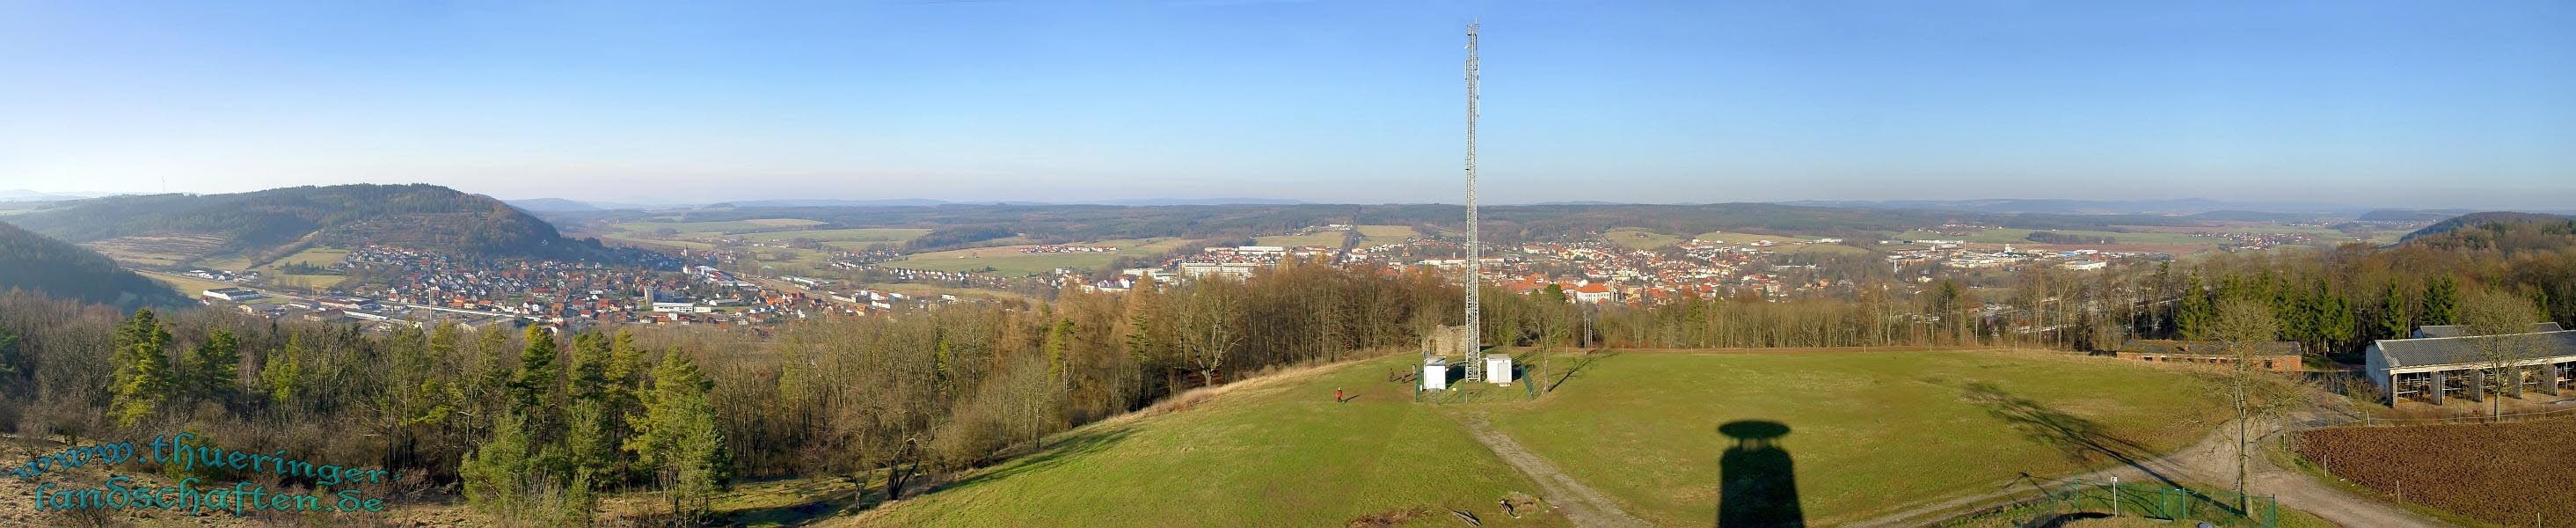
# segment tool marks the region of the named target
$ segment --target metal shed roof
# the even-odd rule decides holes
[[[2415,333],[2417,338],[2436,338],[2461,337],[2470,335],[2470,329],[2465,325],[2430,325],[2419,327]],[[2530,332],[2536,333],[2555,332],[2565,330],[2557,322],[2542,322],[2533,324]]]
[[[2514,339],[2532,339],[2532,345],[2540,348],[2533,357],[2544,358],[2576,356],[2576,331],[2560,331],[2517,334],[2407,339],[2387,339],[2376,341],[2377,348],[2388,368],[2402,368],[2473,363],[2477,361],[2480,341]]]

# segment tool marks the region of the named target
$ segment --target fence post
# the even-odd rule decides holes
[[[2115,475],[2110,477],[2111,501],[2111,514],[2114,518],[2119,516],[2119,477]]]
[[[2277,528],[2279,521],[2277,495],[2267,497],[2269,498],[2267,507],[2268,513],[2265,525],[2268,528]]]

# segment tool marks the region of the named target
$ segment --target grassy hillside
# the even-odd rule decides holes
[[[1406,384],[1386,382],[1387,372],[1410,368],[1411,355],[1385,358],[1238,389],[1188,410],[1079,428],[1048,450],[966,476],[959,483],[846,520],[857,526],[1119,525],[1124,526],[1334,526],[1364,514],[1421,506],[1470,510],[1490,525],[1564,523],[1554,515],[1511,520],[1493,503],[1506,493],[1539,491],[1465,433],[1462,418],[1480,413],[1522,446],[1652,525],[1706,525],[1720,506],[1719,482],[1728,476],[1726,454],[1735,441],[1718,430],[1725,423],[1753,420],[1779,422],[1791,431],[1776,441],[1792,463],[1778,476],[1792,480],[1810,524],[1839,524],[1897,510],[1908,504],[1988,491],[2021,473],[2064,475],[2111,463],[2096,445],[2135,457],[2184,445],[2217,424],[2220,407],[2188,374],[2170,368],[2034,352],[1780,349],[1763,351],[1605,352],[1544,398],[1450,405],[1413,404]],[[1339,387],[1360,396],[1336,405],[1329,395]],[[1550,363],[1561,371],[1580,360],[1568,355]]]
[[[1457,523],[1446,508],[1469,510],[1490,526],[1564,526],[1563,518],[1549,514],[1514,520],[1495,503],[1510,492],[1536,493],[1536,487],[1483,449],[1453,419],[1429,407],[1413,404],[1408,386],[1386,381],[1385,371],[1406,366],[1413,357],[1401,355],[1232,388],[1208,402],[1170,414],[1094,424],[1063,435],[1053,448],[975,473],[928,495],[908,499],[847,521],[847,526],[1340,526],[1359,516],[1428,506],[1441,523]],[[1332,400],[1336,387],[1359,395],[1345,404]]]
[[[175,305],[189,302],[188,296],[177,293],[171,288],[121,268],[116,262],[104,256],[72,244],[47,238],[5,223],[0,223],[0,290],[25,289],[56,297],[130,308],[149,305]]]

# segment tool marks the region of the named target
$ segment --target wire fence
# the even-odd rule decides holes
[[[2109,482],[2078,478],[2039,483],[2043,496],[2035,503],[2036,513],[2023,526],[2040,526],[2063,522],[2069,516],[2107,514],[2114,517],[2133,516],[2156,519],[2201,521],[2217,526],[2278,528],[2280,517],[2277,500],[2271,495],[2243,495],[2221,491],[2203,491],[2152,482]]]
[[[2354,426],[2389,426],[2478,423],[2508,422],[2576,417],[2576,405],[2566,408],[2491,415],[2475,410],[2468,413],[2451,416],[2416,418],[2391,418],[2375,416],[2367,412],[2361,412],[2356,416],[2313,421],[2303,424],[2304,428]]]
[[[2382,418],[2366,416],[2351,423],[2366,425],[2402,425],[2448,423],[2477,423],[2507,421],[2516,421],[2576,416],[2576,405],[2560,409],[2491,415],[2474,412],[2465,415],[2427,418]]]

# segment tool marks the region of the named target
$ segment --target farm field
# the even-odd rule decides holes
[[[1430,511],[1415,526],[1463,526],[1446,509],[1471,511],[1488,527],[1566,526],[1562,515],[1541,514],[1517,519],[1505,514],[1495,502],[1511,492],[1537,493],[1537,487],[1484,449],[1453,419],[1436,408],[1412,403],[1409,384],[1386,381],[1386,371],[1408,368],[1416,357],[1399,355],[1286,375],[1215,390],[1216,395],[1185,410],[1150,416],[1117,418],[1076,429],[1053,438],[1048,449],[969,474],[949,486],[823,526],[1344,526],[1359,516],[1424,507]],[[1336,388],[1358,395],[1346,404],[1333,401]]]
[[[1613,243],[1626,248],[1644,250],[1673,245],[1683,240],[1679,237],[1635,228],[1616,228],[1604,232],[1603,237]]]
[[[859,251],[876,244],[908,242],[933,230],[924,228],[862,228],[743,232],[820,225],[824,222],[800,219],[754,219],[750,220],[707,222],[628,222],[611,225],[614,231],[590,234],[599,238],[639,245],[655,245],[672,248],[704,250],[717,248],[717,243],[729,240],[744,242],[778,242],[802,238],[814,240],[838,250]],[[660,233],[663,228],[673,230],[668,234]],[[758,248],[754,250],[767,252],[768,248]]]
[[[261,267],[266,268],[276,268],[289,265],[298,264],[321,267],[341,262],[350,251],[343,249],[315,247],[306,249],[297,253],[277,259]]]
[[[2110,466],[2114,461],[2091,444],[2142,457],[2192,443],[2225,418],[2224,405],[2183,370],[2039,352],[1976,350],[1867,350],[1766,349],[1738,351],[1605,351],[1545,399],[1494,409],[1493,424],[1577,480],[1593,486],[1653,525],[1705,524],[1718,510],[1726,453],[1735,443],[1719,426],[1738,421],[1774,421],[1788,430],[1774,441],[1790,459],[1774,474],[1793,481],[1806,520],[1813,526],[1846,523],[1902,509],[1909,504],[1986,492],[2022,473],[2052,477]],[[1551,362],[1560,370],[1581,360],[1567,355]]]
[[[2113,238],[2119,245],[2136,244],[2188,244],[2214,246],[2232,241],[2222,238],[2183,233],[2138,231],[2122,232],[2083,230],[2044,230],[2061,234]],[[1964,240],[1975,243],[2018,244],[2037,244],[2026,238],[2031,232],[2043,230],[2003,228],[1989,228],[1970,233]],[[1901,239],[1962,239],[1958,236],[1920,231],[1914,231],[1895,235]]]
[[[1786,235],[1715,231],[1693,235],[1692,239],[1707,241],[1721,241],[1728,244],[1743,244],[1763,240],[1778,242],[1809,241],[1813,238]]]
[[[273,284],[295,286],[314,290],[326,289],[348,278],[341,275],[311,274],[291,274],[284,271],[282,267],[298,263],[319,267],[331,265],[344,259],[350,251],[343,249],[314,247],[273,261],[257,268],[267,276],[266,281]]]
[[[886,242],[906,242],[933,231],[925,228],[856,228],[854,229],[830,229],[774,232],[737,235],[741,238],[754,241],[782,241],[802,238],[825,242],[858,242],[863,243]]]
[[[1321,246],[1329,248],[1340,248],[1344,241],[1347,231],[1325,231],[1316,233],[1303,235],[1280,235],[1255,237],[1255,245],[1287,247],[1291,248],[1303,246]]]
[[[205,235],[139,235],[106,239],[80,244],[112,259],[132,265],[155,266],[175,266],[201,257],[214,250],[225,242],[224,237]]]
[[[2507,526],[2527,526],[2536,519],[2576,520],[2576,501],[2569,498],[2576,486],[2576,442],[2576,417],[2494,424],[2452,424],[2387,427],[2341,427],[2301,432],[2296,450],[2308,463],[2326,466],[2333,475],[2388,497],[2402,484],[2405,500],[2484,522]]]
[[[1020,252],[1029,245],[994,246],[914,254],[903,259],[884,263],[880,266],[946,271],[984,272],[1004,276],[1025,276],[1045,273],[1059,267],[1089,270],[1105,266],[1122,256],[1150,256],[1159,255],[1183,244],[1186,240],[1170,237],[1160,237],[1149,239],[1127,239],[1079,243],[1075,245],[1119,246],[1120,251],[1108,253],[1026,253]]]
[[[1401,242],[1408,238],[1418,236],[1418,232],[1412,226],[1396,225],[1359,225],[1354,227],[1363,238],[1362,244],[1389,244]]]
[[[200,293],[206,290],[234,287],[235,284],[198,279],[193,277],[142,270],[136,270],[138,274],[162,283],[167,284],[184,296],[192,299],[199,297]]]
[[[748,220],[691,222],[685,221],[652,221],[616,223],[611,226],[623,232],[649,235],[666,228],[681,234],[719,233],[820,225],[826,222],[802,219],[779,218],[775,219],[752,219]]]
[[[219,259],[201,259],[192,265],[217,270],[235,272],[240,272],[252,269],[254,264],[248,256],[233,256]]]
[[[1792,244],[1768,248],[1784,253],[1799,254],[1807,253],[1820,254],[1867,255],[1871,250],[1840,244],[1813,243]]]
[[[598,238],[639,245],[652,246],[656,245],[666,247],[702,250],[712,249],[716,246],[710,243],[685,240],[673,240],[653,238],[626,232],[604,233],[597,234]]]

